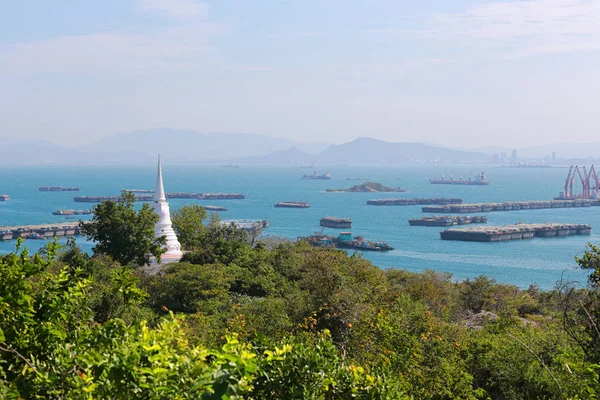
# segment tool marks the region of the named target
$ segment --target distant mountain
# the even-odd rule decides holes
[[[329,146],[325,144],[303,144],[284,139],[249,133],[202,133],[191,130],[161,129],[147,129],[118,134],[101,139],[87,146],[80,148],[80,150],[100,152],[129,151],[134,151],[151,155],[161,152],[180,161],[218,160],[263,155],[295,147],[307,152],[318,152]]]
[[[58,146],[46,141],[28,140],[5,138],[0,138],[0,165],[48,164],[52,163],[59,164],[75,164],[79,165],[90,164],[140,163],[154,161],[155,157],[135,152],[108,152],[104,153],[80,151]]]
[[[449,149],[420,143],[398,142],[388,142],[376,139],[363,137],[347,143],[339,145],[333,145],[318,154],[318,161],[338,163],[344,162],[363,163],[401,163],[437,160],[451,162],[484,162],[488,160],[487,156],[483,154]]]
[[[386,163],[391,164],[438,161],[442,162],[475,163],[486,162],[490,159],[486,154],[455,150],[418,143],[388,142],[370,138],[359,138],[353,141],[344,144],[331,146],[319,153],[313,155],[305,153],[296,148],[291,148],[286,151],[275,152],[268,155],[235,159],[234,162],[267,163],[307,163],[311,162],[324,163],[351,163],[374,164]]]

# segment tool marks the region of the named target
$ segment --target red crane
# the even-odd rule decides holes
[[[573,166],[571,165],[565,182],[564,191],[564,198],[583,198],[588,199],[597,196],[600,189],[600,180],[593,165],[591,166],[589,172],[584,165],[583,168],[583,175],[578,166]],[[579,177],[579,181],[581,182],[582,190],[581,194],[575,195],[573,193],[573,188],[576,177]],[[592,188],[592,178],[594,186]]]

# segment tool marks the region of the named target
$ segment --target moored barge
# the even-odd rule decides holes
[[[513,240],[528,239],[536,237],[541,237],[545,238],[552,237],[559,237],[575,235],[589,235],[592,229],[590,225],[584,224],[543,223],[542,223],[535,224],[519,224],[499,226],[478,227],[466,228],[451,228],[444,231],[440,232],[441,239],[446,240],[471,241],[480,242],[496,242]]]
[[[279,208],[310,208],[310,206],[307,202],[293,201],[284,201],[282,202],[276,203],[274,207]]]
[[[80,187],[70,187],[50,186],[42,186],[38,188],[38,191],[45,192],[54,192],[73,191],[80,191]]]
[[[207,211],[227,211],[227,208],[220,206],[216,206],[204,205],[206,206],[201,206]]]
[[[508,211],[513,211],[535,209],[545,209],[587,207],[600,206],[600,202],[596,200],[582,199],[574,200],[561,200],[539,201],[496,202],[490,203],[449,204],[448,205],[428,206],[422,208],[422,212],[441,213],[474,213],[485,212]]]
[[[341,232],[337,237],[319,234],[306,237],[301,237],[297,240],[304,240],[315,247],[323,247],[334,248],[349,249],[365,251],[387,251],[394,250],[394,248],[384,241],[378,241],[376,242],[370,241],[361,236],[352,236],[351,232]]]
[[[58,209],[54,211],[51,213],[54,215],[66,216],[75,215],[89,215],[93,213],[91,210],[71,210],[73,209],[66,210]]]
[[[487,216],[434,216],[430,217],[426,217],[416,218],[409,220],[409,225],[413,226],[442,227],[447,226],[462,225],[482,223],[487,223]]]
[[[401,198],[391,198],[386,199],[380,199],[368,200],[367,203],[369,205],[382,206],[397,206],[420,205],[442,205],[457,204],[461,204],[463,200],[459,198],[415,198],[411,199]]]
[[[327,216],[320,219],[320,226],[332,228],[343,229],[347,229],[351,228],[352,222],[350,218],[339,218]]]

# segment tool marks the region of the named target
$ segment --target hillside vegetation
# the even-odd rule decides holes
[[[418,274],[400,270],[382,270],[359,256],[336,250],[311,248],[308,244],[256,240],[254,247],[244,231],[212,221],[201,229],[188,230],[184,245],[190,250],[181,262],[167,265],[154,275],[145,266],[121,265],[103,254],[84,255],[73,241],[61,250],[53,242],[39,254],[29,254],[20,243],[15,252],[0,259],[0,398],[89,399],[350,399],[588,399],[597,397],[600,353],[598,282],[599,249],[592,246],[579,262],[582,267],[593,269],[587,289],[564,282],[555,290],[546,293],[533,285],[525,291],[484,277],[454,283],[449,274],[427,271]],[[185,213],[174,214],[173,221],[177,227],[185,226]]]
[[[407,192],[407,189],[389,187],[377,182],[366,182],[362,184],[354,186],[350,188],[342,189],[327,189],[326,192],[343,192],[364,193],[387,192]]]

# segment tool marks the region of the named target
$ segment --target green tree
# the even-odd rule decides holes
[[[171,218],[174,230],[176,231],[179,241],[184,249],[191,250],[200,247],[205,231],[203,223],[207,216],[206,210],[202,207],[198,205],[185,205],[173,212]]]
[[[80,230],[89,240],[93,240],[96,244],[93,249],[94,254],[103,254],[109,256],[123,265],[134,263],[138,265],[145,265],[150,263],[150,254],[160,260],[160,255],[165,251],[162,247],[166,242],[166,237],[155,238],[154,227],[159,217],[148,204],[144,203],[141,209],[137,213],[134,208],[135,196],[130,192],[123,191],[120,199],[116,202],[105,201],[93,207],[94,216],[92,220],[88,222],[80,221]]]

